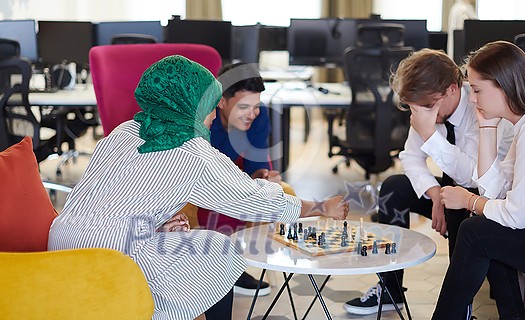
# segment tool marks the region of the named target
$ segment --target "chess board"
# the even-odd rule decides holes
[[[367,234],[356,235],[359,228],[357,226],[349,224],[347,227],[348,238],[346,247],[341,245],[341,239],[343,231],[342,225],[326,226],[314,226],[310,225],[310,227],[316,227],[316,232],[317,238],[323,231],[325,235],[325,246],[321,248],[318,244],[318,240],[310,238],[306,240],[298,240],[288,239],[288,232],[289,225],[285,225],[285,234],[280,236],[280,224],[276,223],[275,230],[271,228],[268,236],[273,239],[287,246],[312,256],[320,256],[339,253],[350,252],[357,252],[360,248],[358,242],[361,242],[361,247],[366,246],[368,255],[372,254],[373,244],[375,240],[378,249],[378,253],[384,254],[384,249],[388,243],[392,245],[393,241],[383,238],[376,238],[376,234],[364,231]],[[298,233],[298,237],[302,237],[304,233]],[[307,231],[308,224],[302,228]]]

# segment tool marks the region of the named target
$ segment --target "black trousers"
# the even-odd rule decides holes
[[[406,228],[410,227],[410,212],[415,212],[432,220],[432,201],[423,197],[418,198],[414,191],[409,179],[406,175],[392,175],[383,182],[380,191],[379,199],[386,199],[385,203],[380,203],[379,208],[378,222],[385,224],[394,225]],[[451,257],[454,251],[458,230],[461,223],[471,215],[467,210],[451,210],[445,209],[445,217],[447,224],[449,251],[449,257]],[[398,271],[382,273],[386,285],[396,302],[401,302],[401,293],[398,289],[395,275],[397,275],[401,284],[403,279],[403,270]]]
[[[205,315],[207,320],[228,320],[232,318],[233,296],[233,289],[231,289],[225,296],[209,309],[205,311]]]
[[[478,291],[487,275],[496,299],[500,319],[525,319],[525,311],[518,283],[517,270],[525,272],[525,229],[510,229],[484,217],[472,217],[463,222],[459,230],[456,248],[444,280],[434,314],[432,319],[446,320],[453,319],[465,319],[467,306]]]

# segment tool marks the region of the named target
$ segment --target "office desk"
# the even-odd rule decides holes
[[[95,107],[97,103],[94,89],[92,84],[78,84],[71,90],[59,90],[55,92],[31,92],[29,95],[29,101],[31,105],[38,106],[52,106],[75,107]]]
[[[302,107],[308,109],[317,107],[326,108],[342,108],[350,106],[351,98],[349,87],[339,83],[324,83],[316,84],[312,87],[308,87],[305,82],[281,82],[265,83],[266,90],[261,95],[261,101],[270,107],[272,127],[270,143],[270,156],[272,160],[274,169],[284,173],[289,164],[289,156],[290,108],[295,107]],[[96,106],[96,97],[92,83],[84,85],[77,85],[71,90],[61,90],[50,93],[30,93],[29,100],[31,105],[40,106],[71,107],[77,107]],[[325,94],[318,90],[319,87],[327,89],[329,93]]]
[[[341,83],[322,83],[314,84],[314,87],[308,87],[305,82],[277,82],[273,83],[265,83],[266,90],[260,94],[262,102],[269,106],[271,114],[272,129],[270,143],[270,156],[272,160],[274,169],[284,174],[289,164],[290,120],[290,109],[293,107],[302,107],[308,109],[317,107],[324,108],[333,108],[338,109],[348,107],[351,102],[351,96],[349,87]],[[321,87],[329,91],[325,94],[317,89]]]
[[[375,233],[376,237],[389,239],[396,243],[397,254],[385,254],[383,249],[376,254],[368,253],[368,256],[362,256],[356,252],[332,254],[321,256],[311,256],[272,239],[268,235],[275,224],[269,224],[246,229],[233,233],[231,238],[245,259],[248,265],[263,269],[260,281],[262,281],[265,270],[272,270],[287,273],[285,282],[262,319],[266,318],[294,273],[307,274],[328,319],[332,319],[322,297],[321,291],[331,275],[355,275],[376,273],[382,282],[379,273],[407,268],[423,263],[433,257],[436,252],[436,245],[432,239],[418,232],[400,227],[375,223],[364,223],[365,228],[368,233]],[[328,276],[320,289],[312,275],[323,275]],[[316,226],[316,221],[310,218],[300,220],[304,226]],[[252,307],[248,315],[250,317],[257,298],[256,294],[252,303]],[[349,220],[348,224],[357,226],[359,222]],[[405,300],[406,310],[409,318],[411,318],[408,307]],[[293,299],[291,305],[295,315]],[[323,219],[320,225],[324,225]],[[397,312],[401,315],[401,310]]]

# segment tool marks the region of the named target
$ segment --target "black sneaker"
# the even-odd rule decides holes
[[[236,282],[234,286],[234,293],[242,295],[253,296],[255,295],[259,281],[254,278],[244,271]],[[270,285],[266,282],[262,281],[258,294],[258,296],[264,296],[269,295],[271,291]]]
[[[353,299],[348,301],[344,304],[344,309],[349,313],[359,315],[367,315],[379,312],[378,311],[379,303],[379,298],[381,295],[381,288],[378,283],[370,288],[362,297]],[[389,297],[386,297],[383,303],[382,307],[382,311],[388,311],[395,310],[395,308]],[[403,302],[396,302],[397,306],[401,309],[403,308]]]

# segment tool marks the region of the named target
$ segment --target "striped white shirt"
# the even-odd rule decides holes
[[[164,233],[154,231],[176,213],[188,202],[241,220],[254,221],[275,221],[292,222],[298,220],[302,204],[298,198],[285,194],[279,184],[259,179],[254,180],[237,168],[233,162],[202,138],[191,139],[180,147],[164,151],[140,154],[137,149],[143,142],[138,133],[140,126],[136,121],[129,121],[122,124],[107,137],[99,141],[82,179],[70,194],[62,212],[55,220],[50,231],[49,250],[94,247],[114,248],[131,256],[143,270],[155,300],[155,310],[154,319],[193,319],[210,307],[229,291],[245,267],[244,260],[227,237],[216,232],[199,230]]]

